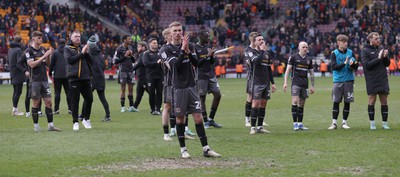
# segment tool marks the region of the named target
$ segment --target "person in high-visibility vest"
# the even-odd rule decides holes
[[[397,68],[396,69],[397,65],[396,67],[396,63],[394,59],[395,58],[391,58],[390,60],[389,71],[389,75],[393,75],[394,77],[395,73],[395,72]]]
[[[242,76],[243,68],[243,64],[242,63],[238,63],[237,65],[236,63],[236,74],[237,74],[236,78],[241,78]]]
[[[282,64],[279,64],[277,67],[278,77],[281,77],[284,72],[284,68]]]
[[[397,69],[400,73],[400,59],[398,59],[397,65]]]
[[[325,73],[327,72],[328,68],[327,64],[322,60],[321,59],[320,67],[321,77],[325,77]]]
[[[221,74],[221,66],[220,65],[216,65],[215,68],[215,73],[217,78],[219,78]]]

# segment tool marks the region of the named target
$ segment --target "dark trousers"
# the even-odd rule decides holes
[[[137,108],[138,108],[139,105],[142,99],[143,95],[146,90],[146,92],[148,91],[147,88],[147,84],[145,79],[138,79],[136,91],[136,98],[134,103],[134,107]]]
[[[110,118],[109,104],[108,103],[105,96],[105,90],[102,90],[92,89],[92,93],[95,90],[97,90],[97,93],[100,100],[102,104],[105,111],[106,115],[105,117]],[[85,108],[86,101],[83,102],[82,111],[82,117],[87,118],[85,117],[86,111],[86,106]]]
[[[84,99],[85,105],[85,111],[84,115],[86,120],[90,119],[91,109],[92,107],[93,97],[90,80],[77,80],[79,81],[74,81],[70,82],[70,89],[71,105],[72,111],[73,123],[78,122],[78,118],[79,106],[80,95],[82,95]]]
[[[150,106],[152,111],[160,111],[162,99],[163,85],[162,83],[163,79],[161,78],[159,79],[147,79],[148,87],[149,98]]]
[[[13,94],[12,99],[13,103],[13,107],[17,108],[18,106],[19,99],[22,93],[23,83],[19,84],[13,84]]]
[[[54,88],[55,92],[54,105],[55,103],[54,111],[58,111],[59,109],[60,102],[61,98],[61,90],[63,86],[64,90],[66,96],[68,108],[68,110],[71,110],[70,103],[69,88],[69,83],[67,78],[54,78]]]

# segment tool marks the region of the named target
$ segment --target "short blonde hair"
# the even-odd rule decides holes
[[[260,33],[256,32],[252,32],[249,34],[249,38],[250,42],[254,42],[255,38],[258,36],[260,36]]]
[[[170,28],[167,28],[163,30],[162,33],[163,37],[166,38],[168,37],[166,36],[170,34]]]
[[[184,26],[179,22],[175,21],[175,22],[170,23],[169,28],[177,26]]]

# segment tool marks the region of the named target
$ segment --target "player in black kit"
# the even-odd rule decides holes
[[[199,42],[194,45],[195,50],[198,57],[199,62],[198,67],[198,79],[197,81],[198,89],[201,101],[202,110],[202,114],[205,126],[206,129],[212,126],[216,128],[221,128],[222,126],[214,121],[214,117],[218,108],[219,102],[220,104],[221,94],[218,83],[214,72],[214,68],[213,66],[215,62],[214,52],[215,52],[213,47],[209,45],[210,37],[209,33],[206,31],[199,31]],[[206,106],[205,102],[206,100],[206,96],[209,92],[213,94],[213,99],[209,116],[207,116]]]
[[[168,55],[167,62],[173,73],[174,101],[174,110],[176,117],[176,126],[178,138],[181,149],[182,158],[190,158],[190,156],[186,149],[184,132],[185,134],[185,113],[192,113],[194,120],[197,133],[203,147],[203,156],[208,157],[220,157],[221,155],[215,152],[209,147],[201,115],[201,104],[199,96],[195,86],[195,75],[193,70],[193,66],[197,66],[198,62],[196,54],[194,51],[193,47],[190,47],[189,38],[187,35],[182,38],[182,24],[178,22],[174,22],[169,25],[172,35],[172,44],[168,46],[165,50],[167,57]]]
[[[294,54],[289,58],[288,63],[287,69],[285,73],[283,89],[285,93],[287,89],[287,78],[292,70],[291,76],[292,82],[291,90],[292,100],[292,116],[294,124],[294,131],[301,130],[308,130],[308,128],[303,126],[302,122],[303,120],[303,115],[305,102],[309,95],[309,93],[314,94],[314,73],[312,65],[312,59],[307,55],[308,51],[308,44],[305,42],[300,42],[298,47],[299,53]],[[310,73],[311,88],[308,90],[309,85],[308,84],[308,73]]]

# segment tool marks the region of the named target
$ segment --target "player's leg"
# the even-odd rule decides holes
[[[221,93],[217,82],[215,82],[209,81],[209,93],[210,91],[213,95],[213,99],[210,112],[209,119],[208,123],[209,121],[210,126],[212,126],[216,128],[222,128],[222,125],[219,124],[214,121],[214,118],[218,108],[220,101],[221,97]]]
[[[81,93],[85,101],[85,119],[82,120],[82,123],[86,129],[91,129],[92,127],[90,120],[91,111],[92,107],[93,99],[93,95],[90,81],[89,80],[87,81],[79,81],[83,84],[81,88]]]
[[[388,94],[379,94],[379,97],[381,105],[382,124],[383,129],[390,129],[389,125],[388,127],[388,121],[387,123],[388,117],[388,106],[387,104]]]
[[[122,83],[120,83],[120,100],[121,108],[121,112],[125,112],[125,96],[126,84]]]
[[[106,113],[104,120],[105,121],[111,121],[109,106],[109,105],[106,99],[105,94],[105,90],[97,90],[97,93],[100,100],[102,104],[105,111],[105,115]]]
[[[164,136],[164,140],[167,141],[171,141],[172,139],[170,138],[169,131],[169,123],[170,111],[171,107],[170,103],[164,103],[163,108],[162,117],[162,121]]]
[[[335,83],[333,84],[332,95],[333,104],[332,113],[332,123],[330,127],[328,129],[330,130],[337,129],[337,121],[339,114],[339,110],[340,102],[341,102],[344,95],[343,88],[344,88],[344,84],[342,83]]]
[[[61,79],[55,78],[54,79],[54,94],[55,92],[54,99],[55,106],[54,109],[54,114],[59,114],[60,110],[59,112],[59,106],[61,98],[61,92],[62,86]]]
[[[134,87],[133,83],[128,83],[128,97],[127,95],[129,102],[129,112],[136,112],[134,108],[134,103],[133,98],[134,100],[133,95],[133,87]]]
[[[151,110],[151,114],[154,115],[158,115],[156,114],[155,105],[155,92],[156,88],[155,88],[156,86],[154,82],[154,80],[147,80],[148,85],[147,86],[149,93],[149,102]]]
[[[20,84],[13,84],[13,93],[12,100],[13,104],[12,115],[16,115],[21,116],[23,115],[23,112],[20,112],[18,109],[18,104],[20,96],[22,93],[23,84],[22,83]]]
[[[368,114],[370,122],[370,128],[371,130],[375,130],[376,129],[376,125],[374,120],[375,112],[375,108],[374,108],[376,100],[377,95],[375,94],[372,94],[368,95]]]
[[[203,156],[206,157],[221,157],[221,155],[212,150],[209,146],[205,130],[203,123],[202,116],[200,112],[197,113],[195,112],[192,113],[194,119],[196,130],[197,133],[200,140],[201,144],[203,148]]]
[[[70,91],[68,79],[64,78],[66,79],[61,79],[63,80],[62,83],[66,97],[67,101],[68,109],[68,113],[70,114],[72,113],[71,108],[71,99],[69,95],[70,95]]]

